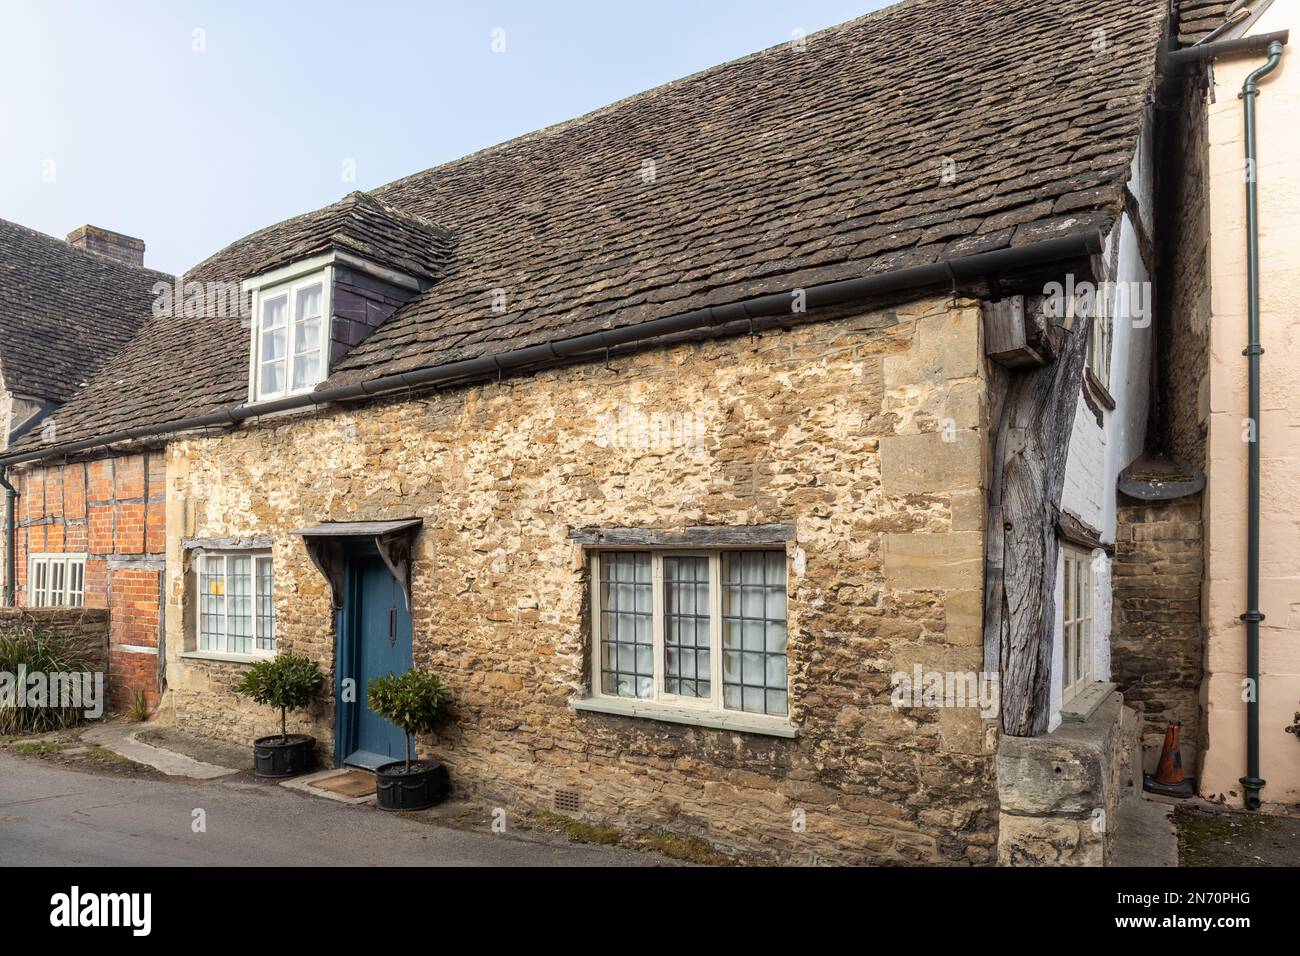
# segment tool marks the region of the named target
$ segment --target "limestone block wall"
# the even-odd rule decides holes
[[[1200,611],[1203,564],[1200,495],[1177,500],[1145,502],[1126,500],[1121,503],[1114,569],[1113,676],[1128,705],[1144,716],[1142,744],[1147,768],[1154,770],[1168,723],[1181,721],[1182,756],[1186,772],[1195,776],[1202,725],[1200,699],[1204,637]]]
[[[1259,428],[1262,463],[1261,608],[1266,618],[1261,627],[1260,736],[1261,776],[1268,782],[1261,796],[1266,803],[1300,804],[1300,739],[1286,731],[1300,706],[1300,444],[1300,325],[1295,311],[1300,292],[1300,128],[1293,120],[1300,103],[1300,63],[1289,45],[1278,70],[1261,84],[1258,100],[1262,358],[1262,417]],[[1205,506],[1206,534],[1206,746],[1200,785],[1201,795],[1241,805],[1240,777],[1245,773],[1245,632],[1238,616],[1245,610],[1247,445],[1243,438],[1247,406],[1246,254],[1243,127],[1240,91],[1245,77],[1265,60],[1261,55],[1218,60],[1207,119],[1211,295],[1209,391],[1208,482]],[[1297,28],[1295,2],[1272,4],[1251,28],[1253,34]]]
[[[1064,723],[1051,733],[1035,738],[1002,737],[997,759],[997,774],[1000,804],[998,859],[1000,866],[1105,866],[1110,862],[1117,811],[1126,787],[1132,786],[1130,762],[1135,743],[1136,718],[1119,693],[1112,693],[1086,722]]]
[[[454,722],[420,747],[446,761],[457,788],[508,810],[552,809],[557,790],[576,792],[582,817],[696,835],[728,848],[791,862],[840,861],[991,863],[997,836],[991,736],[976,709],[895,710],[890,701],[891,674],[921,664],[926,670],[978,672],[982,666],[981,620],[987,394],[976,303],[935,300],[755,336],[699,342],[399,401],[272,420],[230,435],[179,441],[169,448],[167,627],[169,705],[184,728],[241,742],[271,729],[275,717],[241,702],[230,690],[244,664],[186,658],[185,538],[267,537],[273,546],[278,641],[333,668],[334,634],[326,585],[290,530],[315,521],[423,517],[414,555],[414,654],[417,666],[440,672],[453,692]],[[587,561],[570,528],[794,524],[797,538],[788,545],[791,718],[800,731],[792,740],[572,710],[568,702],[588,690],[590,634]],[[299,723],[328,744],[332,739],[332,704],[326,702]]]

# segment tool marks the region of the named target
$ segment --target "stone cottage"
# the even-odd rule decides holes
[[[627,826],[662,828],[787,862],[1103,863],[1137,725],[1112,682],[1111,624],[1121,475],[1147,448],[1157,264],[1160,51],[1176,30],[1163,0],[1094,2],[912,0],[277,224],[234,243],[184,276],[168,303],[57,416],[57,441],[28,438],[0,461],[21,472],[137,454],[159,464],[165,496],[164,716],[197,733],[246,742],[272,722],[231,692],[249,662],[289,649],[317,659],[335,689],[305,720],[333,763],[371,767],[392,757],[400,740],[363,707],[368,677],[413,666],[441,673],[454,695],[454,721],[421,748],[445,761],[457,787],[510,810],[547,808]]]

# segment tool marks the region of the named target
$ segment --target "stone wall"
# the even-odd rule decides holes
[[[28,555],[46,553],[86,554],[84,601],[86,608],[112,608],[110,669],[111,704],[119,708],[131,705],[140,690],[152,706],[158,697],[161,585],[165,546],[166,495],[164,458],[160,452],[146,452],[50,466],[19,466],[12,479],[19,492],[16,543],[17,603],[27,605]]]
[[[1063,723],[1050,734],[1032,738],[1002,737],[997,759],[997,776],[1000,807],[998,863],[1005,866],[1103,866],[1109,864],[1114,848],[1113,832],[1118,808],[1126,787],[1134,786],[1132,757],[1135,747],[1137,718],[1119,693],[1112,693],[1087,721]]]
[[[454,722],[420,747],[446,761],[457,788],[508,810],[552,809],[558,790],[576,795],[580,816],[632,827],[658,827],[782,861],[991,863],[997,838],[991,732],[974,709],[895,709],[890,702],[891,674],[914,668],[977,673],[982,667],[981,616],[987,393],[976,304],[937,300],[750,337],[703,341],[393,402],[271,420],[230,435],[177,442],[169,448],[167,627],[169,703],[181,727],[242,742],[271,728],[275,717],[232,696],[243,664],[185,656],[195,637],[187,626],[186,539],[265,536],[273,542],[278,645],[332,666],[334,637],[328,589],[291,530],[316,521],[423,517],[413,556],[415,661],[445,677],[454,698]],[[789,739],[576,711],[568,703],[589,689],[588,561],[568,533],[575,528],[773,524],[794,524],[797,539],[788,544],[790,715],[800,734]],[[329,746],[333,709],[327,701],[300,723]]]
[[[1142,743],[1147,769],[1154,769],[1169,721],[1180,721],[1184,767],[1194,775],[1202,722],[1200,695],[1204,650],[1204,631],[1201,620],[1201,582],[1204,569],[1200,495],[1164,503],[1121,500],[1114,567],[1114,597],[1112,631],[1112,674],[1127,703],[1144,716]]]
[[[0,633],[29,628],[51,634],[60,643],[82,656],[96,668],[104,670],[108,662],[110,618],[109,610],[90,608],[40,608],[32,609],[20,608],[0,608]]]
[[[1161,200],[1161,220],[1166,231],[1160,246],[1163,253],[1159,281],[1164,294],[1158,297],[1157,326],[1159,378],[1157,424],[1159,438],[1165,450],[1198,470],[1206,467],[1206,434],[1209,411],[1210,246],[1205,92],[1203,80],[1183,83],[1183,96],[1172,121],[1165,146],[1165,168],[1177,172],[1166,177]]]

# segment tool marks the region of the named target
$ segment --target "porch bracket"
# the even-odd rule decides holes
[[[348,541],[359,542],[369,539],[374,545],[380,557],[398,582],[403,592],[407,611],[411,611],[411,542],[422,525],[421,517],[391,521],[345,522],[327,522],[295,530],[291,533],[302,538],[309,557],[330,585],[333,609],[342,608]]]

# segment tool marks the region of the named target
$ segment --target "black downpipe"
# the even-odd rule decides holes
[[[17,492],[8,479],[8,468],[0,465],[0,487],[4,487],[6,500],[5,513],[5,552],[6,556],[5,607],[14,607],[16,594],[15,569],[16,565],[15,550],[16,528],[15,516]]]
[[[1253,434],[1248,446],[1248,557],[1246,598],[1247,610],[1240,616],[1247,627],[1247,668],[1251,694],[1247,702],[1247,773],[1240,780],[1244,790],[1244,805],[1249,810],[1259,810],[1265,781],[1260,777],[1259,745],[1260,690],[1259,655],[1259,629],[1264,617],[1259,608],[1260,572],[1260,373],[1261,354],[1258,197],[1258,175],[1256,123],[1256,102],[1258,95],[1258,81],[1276,69],[1282,57],[1283,43],[1276,39],[1268,45],[1268,61],[1247,77],[1242,90],[1245,130],[1248,267],[1248,345],[1243,353],[1248,359],[1248,412]]]

